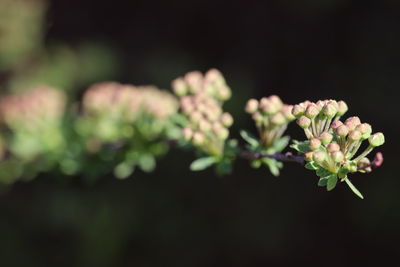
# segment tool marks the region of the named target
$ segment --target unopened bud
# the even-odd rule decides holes
[[[323,113],[326,117],[331,118],[332,118],[336,115],[337,111],[337,107],[336,109],[334,102],[331,102],[327,104],[323,107]]]
[[[274,104],[277,110],[280,110],[282,108],[283,104],[280,98],[276,95],[272,95],[268,97],[269,101]]]
[[[257,122],[261,122],[263,121],[263,117],[261,113],[259,112],[255,112],[252,116],[253,120]]]
[[[303,105],[299,104],[298,104],[293,107],[292,113],[295,118],[298,118],[303,115],[305,111],[305,107]]]
[[[307,117],[303,115],[304,116],[299,117],[296,122],[297,122],[297,123],[300,127],[304,129],[309,127],[311,124],[311,120]]]
[[[183,132],[183,134],[184,140],[189,141],[190,141],[193,135],[193,130],[190,128],[187,127],[182,130]]]
[[[247,102],[245,109],[246,112],[251,114],[255,113],[258,109],[259,104],[257,100],[255,99],[249,99]]]
[[[195,111],[190,114],[190,118],[191,122],[196,123],[198,123],[203,117],[201,113],[202,112],[196,111]]]
[[[199,130],[204,133],[210,131],[211,129],[211,125],[207,120],[203,119],[202,118],[199,122]]]
[[[319,109],[318,109],[317,105],[314,104],[314,103],[310,103],[312,104],[309,104],[305,111],[305,116],[311,119],[315,118],[319,113]]]
[[[216,133],[216,134],[218,138],[218,139],[223,140],[224,140],[229,136],[229,132],[228,129],[227,129],[223,127],[219,129]]]
[[[205,140],[205,135],[203,133],[199,132],[195,132],[193,135],[193,144],[197,146],[200,146],[204,144]]]
[[[372,127],[367,123],[363,123],[359,125],[356,128],[356,130],[360,131],[362,135],[362,139],[364,140],[368,138],[369,138],[369,135],[370,137],[372,131]]]
[[[362,136],[361,132],[356,130],[351,130],[353,131],[350,131],[348,135],[348,139],[351,141],[356,141],[360,140]]]
[[[305,160],[307,161],[311,161],[313,158],[313,153],[315,152],[312,151],[308,151],[310,152],[306,152],[304,155]]]
[[[349,130],[354,130],[357,126],[357,125],[361,124],[361,122],[359,118],[355,116],[353,117],[351,117],[346,120],[344,124],[348,127]]]
[[[340,151],[335,151],[330,154],[332,159],[337,163],[339,163],[343,161],[344,160],[344,156],[342,152]]]
[[[295,118],[292,113],[293,107],[292,105],[285,105],[283,106],[281,111],[284,116],[285,117],[287,121],[291,121],[295,119]]]
[[[337,136],[338,135],[342,137],[346,136],[349,132],[349,130],[347,126],[346,125],[342,125],[340,126],[337,128],[336,129]]]
[[[333,121],[330,127],[334,130],[335,130],[340,126],[344,124],[339,120],[335,120],[334,123]]]
[[[275,125],[282,125],[286,123],[286,120],[282,113],[278,112],[280,113],[277,113],[271,116],[271,123]]]
[[[313,151],[318,149],[318,147],[319,149],[321,145],[321,141],[317,138],[312,138],[310,141],[309,145],[309,149]]]
[[[337,143],[331,142],[333,143],[328,144],[327,149],[328,151],[332,153],[332,152],[339,151],[340,151],[340,147]]]
[[[362,159],[358,161],[357,166],[358,169],[365,169],[369,168],[371,164],[369,159],[366,157],[362,158]]]
[[[183,79],[181,78],[177,78],[172,82],[172,86],[174,93],[178,96],[183,96],[187,94],[187,86]]]
[[[218,94],[218,98],[223,101],[224,101],[228,100],[231,96],[231,90],[228,86],[224,86],[220,88],[219,87]]]
[[[221,123],[226,127],[230,127],[233,123],[233,117],[228,113],[226,112],[221,115]]]
[[[383,133],[379,132],[377,133],[376,133],[370,136],[368,140],[369,140],[370,145],[374,147],[380,146],[384,144],[385,140]]]
[[[279,106],[275,104],[275,103],[271,101],[267,98],[262,98],[259,106],[261,111],[265,113],[270,115],[274,114],[279,111]]]
[[[313,159],[316,163],[320,165],[325,161],[326,157],[326,153],[322,151],[315,151],[313,154]]]
[[[347,104],[343,101],[338,101],[338,110],[337,114],[340,116],[344,115],[348,110],[348,108]]]
[[[332,141],[333,137],[332,134],[328,133],[329,132],[325,132],[321,134],[319,138],[323,145],[327,145],[328,144]]]
[[[184,78],[184,79],[189,86],[189,88],[190,92],[194,94],[200,92],[202,83],[203,75],[198,71],[194,71],[187,73]]]

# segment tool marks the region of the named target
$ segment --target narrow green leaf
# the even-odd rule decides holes
[[[329,191],[333,190],[336,186],[338,179],[336,174],[334,174],[330,175],[327,179],[327,190]]]
[[[318,165],[313,162],[308,162],[305,166],[306,169],[312,170],[316,170],[320,167]]]
[[[192,162],[190,166],[190,170],[195,171],[199,171],[203,170],[207,168],[215,163],[216,163],[216,159],[213,157],[205,157],[197,159],[196,160]]]
[[[332,173],[323,168],[319,166],[318,165],[318,169],[316,171],[317,176],[322,177],[330,176]]]
[[[281,138],[280,138],[274,142],[273,147],[273,148],[275,151],[276,152],[280,152],[284,150],[287,146],[290,140],[290,138],[289,136],[285,136]]]
[[[273,175],[277,177],[278,175],[279,177],[280,173],[278,165],[276,160],[268,158],[265,158],[261,160],[268,168]]]
[[[252,135],[252,134],[245,130],[241,130],[240,133],[241,137],[248,143],[249,143],[252,148],[255,148],[259,146],[259,142],[257,138]]]
[[[346,176],[344,179],[347,184],[350,188],[356,195],[362,199],[364,199],[363,195],[361,193],[351,182]]]

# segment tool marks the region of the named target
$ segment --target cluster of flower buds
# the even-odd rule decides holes
[[[143,86],[137,87],[130,85],[124,85],[113,82],[103,82],[91,86],[85,93],[83,97],[83,109],[85,114],[94,115],[101,115],[105,114],[110,117],[113,117],[117,119],[124,119],[128,121],[133,121],[139,117],[142,113],[147,113],[157,119],[164,119],[176,113],[178,106],[178,104],[174,96],[167,92],[163,91],[151,86]]]
[[[293,107],[293,115],[298,117],[297,124],[304,129],[309,141],[309,151],[305,155],[306,160],[312,160],[325,169],[332,173],[338,173],[343,168],[348,172],[365,171],[369,170],[368,166],[370,163],[366,156],[371,152],[374,147],[381,146],[384,142],[384,135],[380,132],[372,134],[372,127],[367,123],[362,123],[358,117],[350,117],[343,122],[337,119],[347,111],[347,105],[342,101],[327,100],[323,101],[319,101],[315,104],[307,101]],[[369,144],[365,151],[356,156],[356,155],[364,140],[368,140]]]
[[[287,127],[288,123],[289,123],[296,118],[292,114],[293,105],[283,104],[280,98],[274,94],[270,96],[261,98],[260,101],[253,99],[248,100],[245,109],[246,112],[252,115],[252,117],[256,124],[261,140],[262,145],[266,148],[270,147],[274,142],[282,136]]]
[[[0,99],[0,111],[1,121],[8,127],[13,130],[23,129],[30,132],[40,132],[47,125],[53,125],[53,123],[59,123],[64,114],[66,99],[64,92],[53,88],[42,86],[33,89],[20,94],[5,96]]]
[[[340,117],[346,113],[348,109],[347,105],[344,101],[326,100],[320,100],[315,103],[308,101],[303,102],[294,106],[292,113],[297,119],[297,124],[302,128],[303,128],[308,139],[315,137],[319,137],[322,133],[328,131],[332,121],[338,120]]]
[[[229,132],[228,128],[233,124],[233,118],[229,113],[223,112],[222,107],[223,102],[230,98],[231,94],[231,90],[226,84],[225,80],[221,73],[215,69],[211,69],[204,75],[197,71],[189,72],[183,77],[178,78],[172,82],[173,91],[180,97],[180,107],[182,112],[188,120],[187,126],[183,129],[183,136],[186,141],[190,141],[208,154],[218,156],[222,155],[225,141],[229,137]]]

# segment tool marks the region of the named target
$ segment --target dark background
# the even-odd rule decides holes
[[[174,150],[162,160],[153,175],[138,173],[123,181],[105,176],[93,185],[88,185],[79,177],[68,178],[43,175],[33,182],[16,184],[11,190],[0,196],[0,266],[295,266],[375,266],[398,261],[400,230],[398,155],[398,90],[400,86],[400,5],[395,1],[308,0],[304,1],[212,1],[208,0],[180,1],[135,1],[53,0],[50,6],[47,21],[47,42],[62,42],[74,45],[89,40],[108,44],[119,56],[119,69],[114,79],[135,84],[154,84],[168,89],[172,79],[194,69],[205,71],[214,66],[222,71],[233,90],[233,96],[225,108],[235,115],[234,133],[241,128],[254,129],[250,119],[242,111],[247,98],[278,94],[287,103],[329,98],[346,100],[350,108],[348,116],[356,115],[373,126],[374,130],[385,132],[386,144],[380,149],[386,158],[383,167],[368,175],[354,175],[352,180],[365,196],[365,200],[359,200],[343,183],[330,193],[316,186],[317,176],[299,165],[288,163],[279,178],[272,177],[265,169],[252,170],[245,161],[237,161],[233,175],[219,178],[210,170],[197,173],[188,172],[188,167],[195,155]],[[293,124],[288,129],[293,138],[302,138],[302,132]]]

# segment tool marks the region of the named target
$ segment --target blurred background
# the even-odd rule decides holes
[[[236,161],[234,174],[222,178],[215,176],[212,170],[194,173],[187,168],[195,156],[173,149],[152,174],[145,174],[139,171],[127,180],[118,180],[106,175],[93,184],[77,176],[70,177],[44,174],[30,182],[19,182],[0,194],[0,266],[297,266],[302,264],[322,266],[374,266],[397,259],[400,248],[400,200],[397,156],[399,128],[396,124],[400,83],[400,4],[396,1],[307,0],[303,1],[241,1],[220,2],[207,0],[149,1],[52,0],[0,0],[0,87],[2,93],[21,91],[39,82],[64,89],[70,98],[79,99],[84,89],[94,82],[110,80],[136,84],[153,84],[169,90],[171,80],[191,70],[205,71],[214,67],[221,70],[233,91],[233,97],[225,107],[235,117],[234,136],[242,127],[254,131],[251,119],[244,114],[243,107],[248,98],[277,94],[287,103],[329,98],[346,100],[350,108],[347,116],[356,115],[386,135],[386,144],[380,149],[385,155],[384,166],[367,175],[353,175],[353,181],[366,197],[361,201],[343,184],[330,193],[316,186],[317,176],[299,165],[287,163],[280,177],[275,178],[265,169],[253,170],[246,161]],[[295,139],[302,139],[302,132],[294,125],[290,125],[288,133]]]

